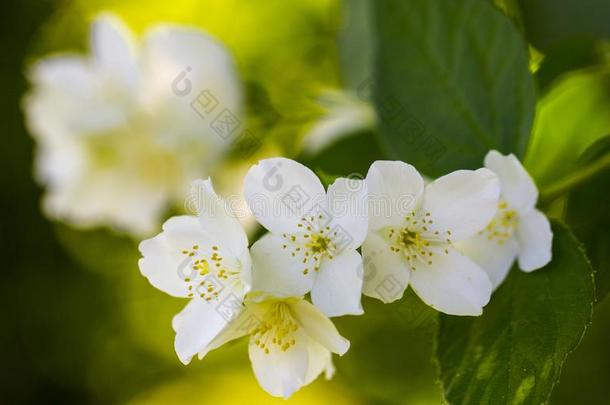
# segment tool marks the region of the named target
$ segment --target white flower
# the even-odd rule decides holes
[[[191,358],[209,344],[227,324],[228,320],[221,305],[240,304],[250,287],[251,262],[246,234],[226,203],[216,195],[209,179],[204,181],[200,180],[196,183],[205,202],[200,216],[179,216],[170,218],[163,226],[163,232],[152,238],[141,242],[139,249],[143,256],[139,262],[141,273],[157,288],[173,296],[192,299],[176,318],[180,321],[173,323],[176,332],[175,349],[181,361],[186,364],[190,362]]]
[[[455,171],[424,186],[424,180],[413,166],[397,161],[377,161],[371,165],[366,180],[369,193],[369,233],[362,247],[365,269],[363,293],[388,303],[401,298],[406,287],[410,284],[419,297],[429,305],[442,312],[457,315],[480,315],[490,298],[491,284],[485,272],[475,263],[455,249],[454,242],[468,238],[483,229],[489,222],[495,213],[499,195],[499,180],[489,169]]]
[[[253,290],[262,290],[277,296],[301,296],[310,291],[312,301],[326,316],[339,316],[347,314],[361,314],[362,258],[356,250],[365,238],[367,230],[367,217],[366,186],[362,180],[337,179],[329,188],[327,193],[317,176],[308,168],[292,160],[281,158],[274,158],[261,161],[250,169],[245,179],[245,196],[249,206],[257,220],[270,232],[252,246],[252,256],[259,264],[253,283]]]
[[[66,55],[50,57],[39,62],[29,71],[32,89],[24,101],[27,123],[37,143],[36,169],[38,178],[47,187],[43,205],[49,215],[83,226],[108,224],[136,234],[151,233],[157,225],[160,215],[170,204],[179,202],[189,182],[210,170],[229,144],[211,129],[210,120],[204,119],[190,105],[206,89],[219,103],[215,113],[224,108],[239,116],[241,101],[241,91],[231,58],[222,46],[204,33],[191,28],[161,25],[146,32],[142,40],[136,40],[128,29],[116,18],[104,16],[97,19],[91,27],[91,56]]]
[[[485,157],[485,166],[498,176],[501,186],[501,194],[496,215],[486,228],[476,235],[460,244],[459,248],[486,270],[492,282],[494,288],[498,287],[506,277],[516,258],[518,258],[519,267],[526,272],[531,272],[544,266],[551,260],[552,240],[553,235],[548,220],[544,214],[535,208],[538,196],[538,191],[532,179],[518,160],[514,155],[503,156],[499,152],[492,150]]]
[[[264,294],[254,299],[247,300],[244,311],[235,314],[233,319],[217,337],[199,353],[199,359],[203,358],[208,352],[236,338],[249,335],[249,355],[256,378],[263,389],[274,396],[287,398],[300,388],[316,379],[324,371],[327,379],[333,376],[334,370],[330,353],[344,354],[349,349],[349,342],[339,334],[332,322],[310,303],[301,298],[274,298]],[[179,314],[174,320],[174,326],[184,328],[186,320]],[[201,323],[192,327],[201,329]]]

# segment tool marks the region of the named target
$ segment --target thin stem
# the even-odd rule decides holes
[[[610,154],[606,154],[589,165],[577,171],[566,176],[545,188],[541,192],[540,200],[544,203],[548,203],[561,196],[580,185],[586,182],[604,170],[610,168]]]

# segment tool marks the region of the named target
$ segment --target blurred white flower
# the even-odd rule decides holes
[[[273,396],[288,398],[297,390],[313,381],[323,372],[328,380],[335,372],[332,364],[331,353],[344,354],[349,348],[349,342],[339,334],[332,322],[310,303],[301,298],[290,297],[284,298],[275,298],[265,295],[259,295],[253,299],[247,299],[245,307],[210,344],[200,351],[199,358],[203,358],[208,352],[219,347],[227,342],[249,334],[249,355],[256,378],[263,389]],[[174,326],[187,327],[184,319],[179,314],[174,320]],[[202,329],[202,323],[191,324],[194,329]]]
[[[179,216],[170,218],[163,226],[163,232],[152,238],[141,242],[139,249],[143,257],[139,262],[141,273],[157,288],[173,296],[191,298],[189,304],[174,319],[174,328],[176,332],[175,349],[181,361],[186,364],[190,362],[191,358],[209,344],[227,324],[230,318],[226,310],[232,310],[234,306],[240,307],[246,294],[250,288],[251,264],[246,234],[227,203],[216,195],[210,180],[196,181],[203,203],[200,216]]]
[[[230,144],[210,127],[211,117],[205,119],[195,110],[206,102],[216,102],[219,106],[215,113],[224,108],[236,117],[240,116],[241,90],[232,60],[221,44],[196,29],[177,26],[159,25],[146,32],[141,40],[135,39],[130,31],[116,18],[106,15],[94,20],[91,32],[91,55],[84,57],[76,55],[52,56],[39,62],[30,70],[31,90],[24,100],[27,123],[37,143],[36,176],[47,187],[43,205],[48,214],[76,225],[89,226],[108,224],[135,234],[145,234],[153,231],[164,209],[179,202],[190,182],[209,172]]]
[[[484,230],[471,238],[459,244],[459,248],[486,270],[492,282],[494,289],[498,287],[506,277],[515,260],[518,258],[519,268],[527,273],[545,266],[551,260],[552,240],[553,236],[549,222],[545,215],[535,208],[538,196],[538,191],[534,182],[522,165],[514,155],[503,156],[499,152],[492,150],[486,155],[484,165],[498,176],[501,186],[501,193],[496,215]]]
[[[252,289],[265,291],[278,296],[301,296],[311,291],[312,302],[327,316],[356,315],[364,313],[361,306],[362,280],[362,259],[357,250],[366,236],[368,222],[366,185],[362,181],[339,178],[330,186],[327,193],[318,177],[308,168],[293,160],[282,158],[274,158],[261,161],[250,169],[245,179],[245,197],[254,216],[270,233],[264,236],[252,246],[252,257],[258,264]]]
[[[469,170],[458,170],[425,185],[422,177],[413,166],[399,161],[376,161],[371,166],[366,178],[369,194],[369,232],[362,248],[364,263],[364,280],[363,293],[388,303],[401,298],[409,283],[423,301],[439,311],[454,315],[481,315],[483,307],[490,301],[491,284],[485,272],[478,265],[455,249],[454,242],[468,238],[485,228],[495,213],[501,187],[497,178],[489,169]]]
[[[320,103],[326,111],[324,115],[317,121],[305,135],[303,142],[303,149],[305,153],[312,155],[317,153],[334,143],[347,136],[352,135],[364,130],[373,128],[376,124],[377,118],[373,107],[370,103],[359,98],[347,92],[330,91],[323,94],[320,98]]]

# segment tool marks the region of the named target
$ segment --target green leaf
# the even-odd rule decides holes
[[[524,32],[522,13],[519,5],[517,0],[491,0],[491,3],[497,8],[504,14],[511,19],[520,32]]]
[[[586,38],[575,38],[561,42],[561,46],[556,47],[551,51],[545,55],[535,75],[537,80],[540,93],[545,93],[548,89],[552,88],[552,84],[562,75],[571,71],[597,65],[603,62],[603,51],[596,42]]]
[[[343,19],[341,29],[339,33],[339,50],[340,64],[345,87],[351,90],[355,90],[371,76],[374,52],[373,33],[370,11],[370,0],[345,0],[342,5],[343,11]]]
[[[519,0],[527,36],[534,46],[546,53],[566,40],[576,38],[610,38],[610,8],[607,0]]]
[[[437,312],[426,305],[410,289],[405,292],[405,298],[391,304],[384,304],[377,300],[366,298],[362,301],[366,314],[356,317],[343,317],[333,319],[341,333],[351,341],[350,349],[343,357],[334,359],[337,370],[336,379],[360,394],[364,403],[439,403],[441,398],[439,387],[435,382],[435,370],[431,360],[433,351],[433,338],[436,328]]]
[[[550,402],[554,405],[597,404],[606,404],[608,400],[608,382],[610,378],[610,346],[607,341],[610,334],[610,299],[595,305],[594,315],[591,326],[587,329],[587,333],[578,348],[564,367],[561,380],[554,390]]]
[[[579,243],[565,227],[554,222],[553,261],[544,268],[528,274],[514,268],[507,280],[494,294],[482,316],[475,318],[441,316],[437,345],[437,357],[445,396],[448,402],[454,404],[537,404],[545,403],[560,376],[562,366],[566,358],[578,345],[591,319],[594,296],[594,290],[590,265]]]
[[[512,22],[490,3],[478,0],[425,0],[373,2],[377,34],[374,89],[376,108],[379,116],[382,138],[390,155],[413,164],[433,177],[459,168],[475,168],[481,166],[484,155],[491,149],[523,155],[530,131],[534,112],[535,95],[533,79],[528,70],[528,56],[525,44]]]
[[[610,67],[605,67],[576,72],[565,76],[538,104],[536,123],[524,162],[527,169],[536,180],[539,187],[543,187],[571,173],[576,169],[578,158],[596,140],[610,132]]]
[[[574,189],[569,196],[567,204],[567,220],[576,235],[584,244],[593,266],[596,271],[595,275],[597,300],[601,301],[610,291],[610,247],[610,212],[607,205],[603,203],[610,197],[610,167],[600,173],[589,181]],[[599,140],[583,154],[580,164],[585,166],[610,156],[610,135]]]
[[[364,178],[368,171],[369,167],[374,161],[386,158],[378,144],[378,138],[375,133],[368,131],[364,131],[340,139],[314,156],[302,156],[298,159],[308,167],[341,177]]]

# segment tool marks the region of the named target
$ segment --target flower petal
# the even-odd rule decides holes
[[[485,167],[493,171],[498,177],[501,184],[501,194],[503,199],[513,208],[519,211],[523,210],[528,211],[535,207],[538,196],[538,191],[534,181],[516,157],[512,154],[505,156],[492,149],[485,157]]]
[[[519,218],[519,224],[517,228],[517,236],[519,243],[519,266],[523,271],[530,272],[540,268],[549,263],[552,257],[552,242],[553,234],[548,219],[543,213],[534,208],[528,215]]]
[[[309,384],[315,380],[324,371],[326,379],[331,379],[335,371],[332,362],[332,355],[330,351],[320,344],[314,341],[310,341],[308,348],[308,368],[305,379],[304,386]]]
[[[260,291],[280,297],[301,296],[310,291],[314,282],[314,271],[312,265],[304,264],[300,258],[292,255],[290,249],[284,248],[286,242],[280,237],[274,234],[269,233],[260,239],[252,246],[251,251],[253,266],[252,278],[253,287],[253,291]],[[308,274],[304,274],[304,268],[309,268]]]
[[[87,94],[94,86],[95,76],[90,66],[83,58],[74,56],[57,56],[44,59],[34,65],[28,73],[29,78],[33,85],[44,92],[54,93],[58,97],[82,101],[86,98]],[[71,105],[72,108],[77,105]]]
[[[44,208],[50,215],[59,217],[74,224],[85,227],[97,225],[111,225],[119,230],[128,231],[137,236],[149,236],[157,229],[159,217],[166,206],[167,200],[163,193],[138,181],[136,177],[126,176],[116,178],[122,174],[115,171],[102,171],[90,170],[85,161],[83,171],[79,173],[79,177],[71,177],[72,183],[53,184],[44,200]],[[65,155],[64,151],[56,151],[59,155],[54,157],[59,163],[64,157],[67,162],[70,157]]]
[[[489,301],[492,288],[491,282],[484,271],[471,260],[453,249],[449,249],[449,254],[438,254],[431,265],[418,267],[411,275],[411,286],[420,298],[426,303],[439,311],[452,315],[466,315],[477,316],[482,313],[482,309]]]
[[[475,234],[487,226],[494,216],[497,210],[500,187],[497,176],[488,169],[479,169],[475,171],[465,170],[455,171],[436,180],[426,186],[422,211],[431,213],[432,224],[427,227],[442,232],[451,231],[451,238],[455,241],[462,240]]]
[[[230,143],[229,138],[233,139],[244,130],[241,120],[242,90],[232,58],[227,49],[213,38],[197,29],[171,25],[157,25],[145,34],[142,47],[142,64],[144,85],[147,92],[142,99],[144,109],[155,118],[155,131],[166,141],[170,143],[174,140],[187,138],[208,143],[205,158],[210,159],[217,158],[219,151],[226,149]]]
[[[414,167],[401,161],[376,161],[370,167],[366,179],[369,196],[369,228],[374,230],[402,223],[407,214],[413,211],[420,201],[424,190],[424,180]]]
[[[298,221],[303,215],[321,207],[326,210],[326,195],[323,185],[315,174],[307,167],[295,161],[284,158],[274,158],[261,161],[249,170],[245,179],[245,196],[250,209],[258,221],[270,231],[276,233],[291,232],[296,230]]]
[[[210,352],[231,341],[242,337],[246,335],[260,323],[256,309],[251,305],[246,305],[240,313],[236,317],[232,317],[224,329],[206,346],[200,349],[198,353],[198,358],[201,360]]]
[[[102,68],[103,73],[109,74],[122,85],[135,91],[136,82],[138,75],[134,48],[135,40],[129,29],[117,18],[109,14],[105,14],[97,18],[92,25],[91,42],[91,48],[98,66]]]
[[[138,263],[141,274],[146,277],[153,286],[162,291],[170,295],[177,297],[187,297],[189,293],[188,286],[180,276],[177,270],[177,264],[181,258],[176,255],[172,255],[169,249],[167,240],[165,234],[160,234],[152,238],[141,242],[139,246],[139,250],[143,256]]]
[[[176,333],[174,345],[177,354],[182,363],[189,364],[193,356],[199,352],[209,344],[227,325],[227,321],[217,309],[217,302],[208,302],[202,299],[195,299],[190,301],[184,309],[174,317],[172,324]]]
[[[381,300],[385,303],[389,303],[399,299],[403,296],[404,292],[408,285],[410,276],[410,271],[407,262],[400,252],[394,252],[390,250],[390,246],[380,235],[375,232],[370,232],[362,246],[362,250],[364,266],[364,276],[363,293],[368,296]]]
[[[354,250],[346,250],[331,259],[324,258],[311,291],[311,297],[313,304],[317,306],[325,315],[330,317],[350,314],[353,315],[359,315],[363,313],[361,303],[362,285],[363,281],[362,268],[362,259],[359,253]]]
[[[197,180],[192,183],[192,190],[190,198],[195,200],[195,202],[202,229],[215,237],[223,247],[229,249],[236,258],[240,256],[248,249],[248,239],[246,233],[230,207],[214,190],[211,180],[209,178],[205,180]]]
[[[299,300],[291,306],[293,316],[302,327],[307,335],[327,349],[342,356],[349,348],[350,342],[340,335],[332,321],[328,318],[317,308],[306,300]]]
[[[309,342],[307,336],[297,331],[294,335],[295,341],[295,345],[284,351],[277,347],[277,345],[268,345],[268,354],[253,342],[252,337],[249,346],[249,356],[252,363],[252,367],[258,381],[262,388],[272,396],[287,398],[304,385],[307,377],[309,352],[308,348]]]
[[[354,249],[359,247],[365,239],[368,228],[368,204],[366,183],[361,180],[354,179],[338,178],[329,186],[327,194],[327,207],[332,219],[331,229],[340,225],[341,233],[348,238],[349,243],[342,244],[342,248],[346,249],[350,248]]]
[[[29,73],[30,79],[34,85],[32,91],[25,99],[25,106],[28,117],[28,124],[34,135],[40,137],[61,136],[73,143],[74,139],[69,137],[75,134],[100,132],[125,123],[127,106],[131,100],[125,89],[117,89],[116,94],[108,96],[108,88],[117,85],[111,78],[103,78],[83,58],[66,56],[57,56],[44,59],[33,67]],[[95,111],[95,114],[83,113],[85,111]]]
[[[465,254],[482,268],[487,274],[492,284],[494,290],[503,282],[512,266],[517,256],[518,250],[518,244],[515,237],[511,237],[501,244],[494,240],[489,240],[488,236],[484,234],[478,234],[470,238],[457,244],[458,250]]]

